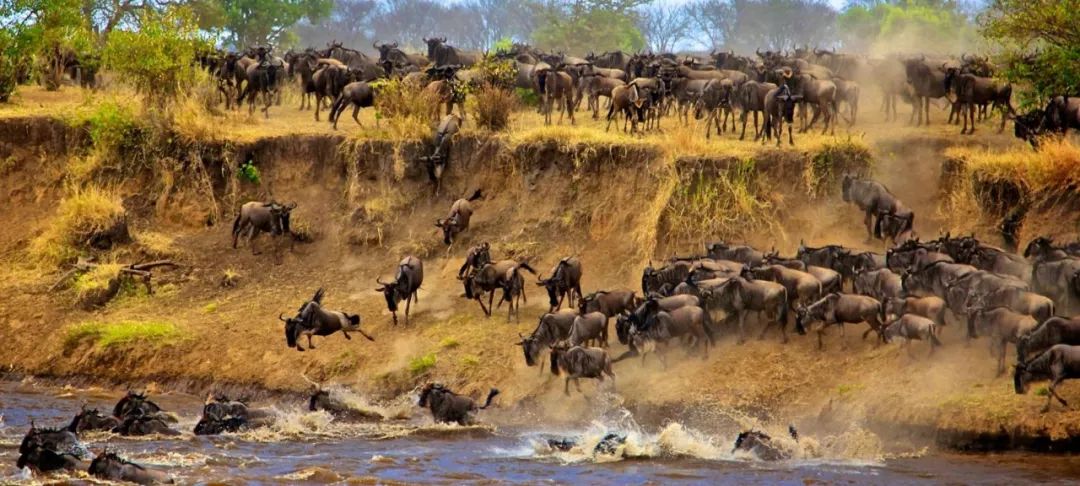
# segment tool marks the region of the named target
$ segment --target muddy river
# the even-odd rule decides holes
[[[985,455],[945,453],[931,451],[864,458],[829,457],[828,448],[808,437],[789,444],[796,458],[770,463],[732,452],[734,437],[710,435],[672,422],[655,428],[640,426],[626,410],[614,410],[586,423],[553,427],[522,425],[530,420],[509,420],[515,424],[469,427],[434,425],[427,413],[409,405],[407,396],[395,404],[371,408],[391,418],[378,424],[339,424],[323,412],[305,412],[299,403],[276,406],[278,417],[272,427],[216,437],[196,437],[190,433],[201,409],[200,397],[169,393],[151,397],[165,409],[175,413],[185,434],[176,438],[126,438],[107,433],[88,434],[81,438],[92,452],[107,447],[136,462],[169,472],[181,484],[227,483],[232,484],[476,483],[569,484],[809,484],[813,482],[861,484],[963,484],[1074,483],[1080,476],[1080,460],[1070,457],[1016,453]],[[66,424],[83,403],[110,411],[120,392],[49,387],[26,382],[0,382],[0,484],[88,479],[82,474],[39,477],[15,467],[19,443],[32,418],[39,427]],[[592,454],[592,446],[611,432],[627,438],[615,456]],[[550,449],[547,438],[572,438],[582,446],[564,452]]]

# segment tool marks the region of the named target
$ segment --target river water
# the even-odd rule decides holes
[[[89,434],[81,438],[93,452],[104,447],[138,463],[168,471],[180,484],[383,484],[387,483],[460,484],[466,483],[573,484],[809,484],[813,482],[861,484],[967,484],[1074,483],[1080,476],[1080,459],[1020,453],[967,455],[934,452],[865,458],[828,457],[828,448],[808,438],[787,442],[797,458],[785,461],[766,462],[730,452],[734,437],[713,436],[673,423],[653,428],[640,426],[624,409],[576,426],[542,427],[522,425],[530,420],[508,420],[516,425],[460,427],[433,424],[428,414],[402,399],[396,404],[366,407],[392,418],[377,424],[338,424],[324,412],[305,413],[299,403],[275,405],[280,417],[268,428],[216,437],[196,437],[190,434],[203,402],[193,395],[154,394],[150,398],[178,416],[177,428],[187,433],[177,438],[125,438],[106,433]],[[27,382],[0,382],[0,484],[44,482],[57,479],[86,480],[85,474],[38,477],[15,467],[18,445],[32,418],[39,427],[66,424],[83,403],[108,412],[121,394],[114,391],[46,387]],[[592,455],[592,446],[610,431],[628,437],[620,458]],[[546,437],[572,437],[583,445],[566,453],[549,450]]]

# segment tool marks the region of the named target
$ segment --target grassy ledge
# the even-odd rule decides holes
[[[65,348],[71,348],[88,341],[99,347],[106,348],[134,343],[157,345],[165,345],[174,343],[182,339],[183,333],[174,323],[159,321],[121,321],[117,322],[85,322],[71,326],[67,329],[64,340]]]

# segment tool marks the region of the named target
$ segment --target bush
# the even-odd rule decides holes
[[[130,83],[150,100],[159,106],[173,100],[197,81],[195,56],[207,43],[200,38],[195,16],[189,9],[174,7],[159,13],[151,9],[142,10],[136,30],[114,30],[108,37],[103,56],[103,64]]]
[[[419,356],[409,361],[408,370],[414,375],[420,375],[425,373],[435,366],[437,362],[437,357],[433,354],[426,354],[428,355]]]
[[[56,265],[77,256],[80,248],[88,247],[96,235],[114,231],[118,226],[123,225],[125,212],[119,197],[101,189],[91,187],[78,190],[61,201],[55,217],[44,233],[33,240],[30,246],[30,256],[39,263],[49,265]]]
[[[506,89],[490,84],[484,84],[472,97],[475,114],[475,119],[478,126],[494,131],[502,130],[508,127],[512,113],[520,106],[516,94]]]
[[[437,99],[418,85],[411,83],[407,83],[399,79],[381,79],[370,83],[375,92],[375,115],[377,120],[387,121],[392,135],[398,138],[419,138],[429,135],[431,116],[440,109]]]

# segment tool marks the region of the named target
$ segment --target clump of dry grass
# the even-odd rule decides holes
[[[135,240],[142,252],[151,258],[159,258],[157,259],[172,258],[178,256],[181,252],[175,245],[175,238],[162,233],[147,231],[133,235]]]
[[[1034,194],[1059,193],[1063,190],[1070,189],[1080,184],[1080,148],[1065,140],[1048,140],[1035,152],[1025,146],[1014,148],[1004,151],[953,147],[946,150],[946,156],[963,160],[968,171],[972,174],[984,180],[1011,182],[1027,189]]]
[[[474,119],[478,127],[494,131],[499,131],[509,127],[511,116],[519,107],[520,101],[516,94],[510,90],[489,84],[484,84],[468,98],[468,105],[475,114]]]
[[[125,212],[118,195],[96,187],[89,187],[81,189],[77,189],[62,200],[59,205],[55,216],[46,231],[31,242],[29,250],[30,256],[38,263],[44,265],[56,265],[77,256],[80,248],[86,245],[88,239],[95,233],[108,230],[123,220]]]
[[[381,126],[383,135],[391,139],[417,139],[430,136],[431,124],[439,108],[439,104],[433,95],[415,84],[395,79],[387,79],[372,83],[375,91],[375,117]],[[370,138],[371,132],[367,132],[361,137]]]
[[[664,217],[666,221],[667,235],[678,240],[695,240],[711,236],[726,238],[741,236],[751,231],[779,226],[776,207],[770,199],[771,189],[762,180],[763,176],[756,169],[753,159],[735,159],[715,175],[702,170],[689,170],[682,174],[664,210]]]

